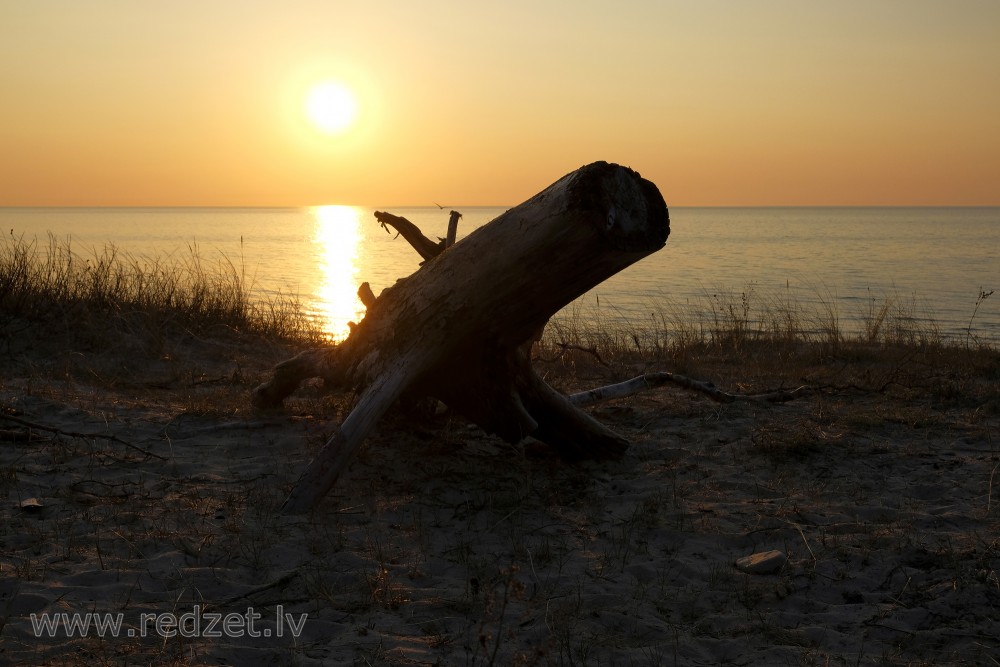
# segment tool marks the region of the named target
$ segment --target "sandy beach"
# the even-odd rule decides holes
[[[933,2],[354,2],[2,2],[0,18],[0,666],[685,667],[689,666],[1000,667],[1000,55],[1000,0]],[[613,399],[596,388],[666,381]]]
[[[965,370],[918,348],[811,350],[777,361],[760,352],[602,365],[580,351],[542,355],[535,363],[553,385],[568,392],[606,384],[648,370],[682,370],[735,392],[810,384],[817,392],[787,403],[715,403],[700,394],[669,387],[597,405],[591,413],[633,442],[623,461],[566,465],[537,443],[510,446],[448,413],[420,425],[389,416],[315,513],[284,517],[278,509],[299,475],[349,407],[352,397],[327,395],[319,386],[304,387],[279,410],[256,413],[249,406],[249,392],[289,350],[232,340],[168,340],[155,359],[128,351],[61,353],[24,339],[9,338],[0,388],[0,480],[5,498],[0,515],[0,664],[541,665],[996,664],[1000,657],[1000,527],[997,356],[991,351]],[[90,620],[86,638],[66,627]],[[759,570],[736,562],[757,555]]]

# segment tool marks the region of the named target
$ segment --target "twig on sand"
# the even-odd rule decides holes
[[[121,444],[142,454],[148,457],[152,457],[167,462],[167,458],[144,449],[134,444],[124,440],[113,434],[87,433],[70,431],[40,424],[9,415],[0,413],[0,418],[34,429],[51,433],[67,437],[85,439],[101,439]]]
[[[984,512],[984,516],[988,516],[990,512],[993,492],[993,482],[998,468],[1000,468],[1000,462],[994,466],[990,474],[988,485],[986,507]]]
[[[42,439],[41,435],[33,433],[28,427],[23,429],[0,429],[0,441],[19,442],[29,442]]]
[[[740,400],[775,402],[785,402],[811,392],[811,388],[804,386],[791,390],[778,390],[755,394],[736,394],[723,391],[710,382],[694,380],[685,376],[665,371],[644,374],[626,381],[573,394],[568,397],[570,402],[577,406],[588,406],[607,400],[629,396],[667,384],[673,384],[704,393],[717,402],[728,403]]]
[[[285,585],[300,575],[298,569],[293,569],[272,582],[258,586],[242,593],[229,597],[217,604],[218,606],[224,607],[243,599],[248,599],[252,596],[271,589]]]
[[[811,548],[808,541],[802,528],[799,524],[792,522],[787,522],[797,530],[800,535],[807,550],[808,550],[811,557],[814,565],[818,562],[818,560]]]

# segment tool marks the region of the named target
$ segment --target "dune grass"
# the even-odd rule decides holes
[[[994,358],[1000,348],[996,339],[981,335],[976,328],[976,317],[983,304],[994,292],[982,290],[969,304],[970,319],[961,336],[944,336],[933,318],[919,311],[915,298],[891,294],[882,297],[870,296],[857,312],[842,313],[833,298],[820,296],[807,306],[789,294],[761,294],[752,282],[736,293],[705,293],[700,299],[679,304],[666,299],[649,303],[647,319],[633,320],[596,302],[577,301],[550,321],[541,345],[549,357],[571,349],[603,362],[618,359],[634,364],[637,360],[678,363],[695,357],[742,363],[754,358],[778,363],[792,357],[832,358],[847,355],[885,356],[886,351],[909,350],[926,358],[932,354],[950,361],[976,362]]]
[[[97,330],[106,333],[139,327],[156,336],[166,328],[176,327],[200,334],[219,329],[282,338],[311,338],[315,334],[294,297],[278,295],[266,299],[254,294],[253,280],[247,277],[245,266],[221,255],[216,261],[205,260],[196,244],[189,246],[187,256],[166,259],[135,256],[110,245],[83,255],[75,251],[69,240],[49,236],[46,244],[10,235],[0,245],[0,310],[9,320],[18,319],[73,331]]]
[[[960,347],[964,349],[995,348],[998,341],[977,335],[975,324],[976,313],[993,292],[981,292],[978,298],[970,301],[970,321],[962,337],[944,336],[934,319],[919,312],[914,299],[892,294],[881,297],[870,295],[858,312],[843,314],[833,299],[820,296],[809,307],[787,294],[760,294],[752,282],[737,293],[706,293],[692,303],[676,304],[667,299],[648,304],[646,320],[629,320],[613,309],[601,308],[600,303],[583,306],[579,301],[553,319],[550,328],[556,337],[577,346],[660,355],[671,355],[688,348],[740,351],[763,344],[791,348],[811,343],[830,350],[857,345],[876,346]]]
[[[939,370],[941,377],[960,367],[990,368],[998,356],[997,341],[979,336],[975,328],[976,314],[993,292],[983,290],[970,304],[970,318],[965,337],[943,337],[933,319],[918,315],[913,299],[871,296],[859,312],[842,315],[831,297],[807,307],[787,293],[765,294],[749,283],[740,292],[706,292],[700,300],[677,305],[666,300],[650,304],[647,320],[631,321],[596,301],[591,308],[577,302],[552,318],[536,351],[542,359],[567,358],[626,369],[645,364],[685,372],[710,374],[728,366],[736,382],[758,372],[775,379],[805,367],[851,357],[886,363],[898,357]],[[67,240],[50,236],[44,244],[11,235],[0,241],[0,349],[12,350],[42,340],[50,340],[53,350],[71,340],[70,348],[114,352],[129,350],[162,358],[170,355],[166,339],[191,338],[212,339],[237,337],[274,343],[286,351],[323,342],[327,337],[295,297],[280,294],[268,296],[257,290],[243,263],[221,256],[207,260],[193,244],[185,256],[164,258],[136,256],[110,245],[80,255]]]

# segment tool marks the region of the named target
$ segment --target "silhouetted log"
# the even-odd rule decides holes
[[[254,399],[261,406],[276,406],[305,378],[319,376],[330,386],[361,391],[358,404],[302,476],[283,507],[288,513],[309,510],[326,494],[380,416],[401,396],[434,396],[486,430],[514,443],[530,435],[554,447],[567,459],[618,457],[629,443],[599,423],[545,383],[531,368],[529,350],[550,317],[572,300],[634,262],[663,247],[669,232],[668,210],[656,186],[625,167],[601,162],[584,166],[427,261],[418,271],[382,292],[344,342],[330,348],[308,351],[276,367],[273,379],[257,388]],[[395,224],[386,214],[376,214],[381,223]]]

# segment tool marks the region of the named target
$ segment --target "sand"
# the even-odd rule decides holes
[[[351,400],[307,386],[278,411],[253,412],[246,397],[283,350],[236,358],[215,347],[195,359],[186,347],[154,362],[101,360],[101,373],[58,372],[63,361],[25,363],[19,352],[7,355],[0,392],[0,654],[1,664],[550,665],[683,665],[1000,664],[1000,412],[994,367],[971,393],[961,390],[962,379],[920,374],[921,367],[883,387],[837,355],[825,361],[827,389],[785,404],[717,404],[698,394],[668,387],[593,407],[592,414],[634,442],[621,462],[566,466],[538,444],[507,445],[450,414],[417,426],[388,417],[317,512],[288,518],[278,511],[284,498]],[[556,385],[577,389],[626,378],[631,368],[575,367],[563,357],[542,366]],[[64,626],[43,637],[31,621],[63,614],[122,621],[118,631],[69,637]],[[706,378],[735,391],[742,373],[735,365]],[[770,564],[758,571],[736,568],[737,560],[769,552]],[[182,633],[172,621],[187,614]]]

